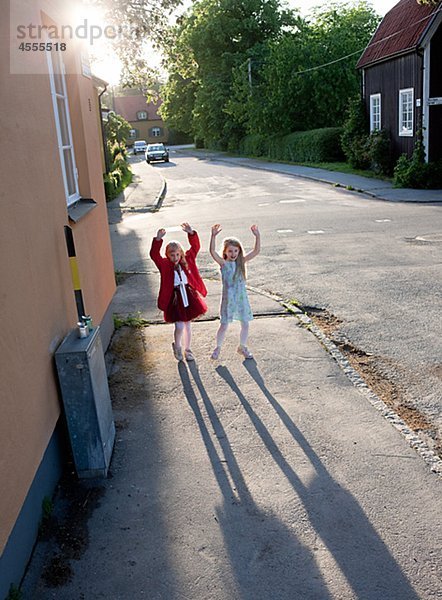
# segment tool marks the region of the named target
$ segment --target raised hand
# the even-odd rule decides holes
[[[212,234],[214,237],[219,234],[222,230],[222,228],[220,224],[214,224],[211,229]]]
[[[185,222],[181,224],[182,230],[189,234],[193,234],[194,230],[193,229],[190,225],[189,223]]]
[[[258,227],[255,223],[254,225],[252,225],[250,229],[251,229],[252,234],[256,237],[258,237],[260,234]]]
[[[160,228],[157,232],[156,237],[157,240],[159,240],[163,238],[166,234],[166,230],[164,228]]]

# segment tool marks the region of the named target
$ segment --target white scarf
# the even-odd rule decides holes
[[[186,287],[188,280],[185,272],[184,272],[179,265],[178,268],[174,270],[174,287],[179,287],[184,307],[188,307],[189,305],[188,297]]]

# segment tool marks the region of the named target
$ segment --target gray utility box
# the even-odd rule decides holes
[[[81,478],[106,477],[111,458],[115,435],[115,430],[103,350],[99,328],[97,326],[87,338],[79,338],[77,330],[73,330],[63,341],[55,353],[55,358],[71,445],[77,474]]]

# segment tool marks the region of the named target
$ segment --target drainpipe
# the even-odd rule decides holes
[[[429,96],[430,60],[430,43],[424,48],[418,49],[418,55],[420,56],[422,61],[421,66],[422,79],[421,122],[422,135],[426,162],[430,161],[429,160],[429,109],[428,100]]]
[[[110,169],[109,161],[106,149],[106,140],[104,127],[102,115],[102,108],[101,99],[102,95],[106,92],[108,85],[106,82],[104,85],[105,86],[103,90],[98,96],[99,110],[101,127],[102,135],[102,142],[104,155],[105,165],[105,172],[108,173]]]

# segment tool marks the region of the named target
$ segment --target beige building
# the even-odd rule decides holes
[[[11,584],[19,584],[36,538],[44,497],[51,497],[60,474],[65,457],[66,436],[60,424],[61,404],[54,362],[54,352],[78,319],[65,236],[65,226],[72,228],[85,309],[101,327],[103,346],[107,348],[113,329],[110,303],[116,288],[103,184],[103,158],[98,97],[106,83],[91,77],[86,57],[77,40],[69,39],[64,49],[55,45],[19,51],[19,43],[25,43],[14,23],[57,26],[70,20],[59,10],[71,4],[47,0],[26,0],[21,2],[5,3],[0,29],[2,83],[0,88],[2,145],[0,245],[1,249],[0,284],[1,321],[0,420],[0,598],[5,598]],[[48,43],[48,39],[34,39],[33,43]],[[8,9],[23,12],[11,15],[11,26]]]
[[[141,94],[135,95],[117,96],[113,97],[113,110],[129,122],[132,127],[128,141],[128,145],[132,145],[135,140],[144,140],[148,143],[161,142],[167,143],[169,133],[158,111],[161,105],[161,99],[155,104],[152,102],[146,103],[146,98]]]

